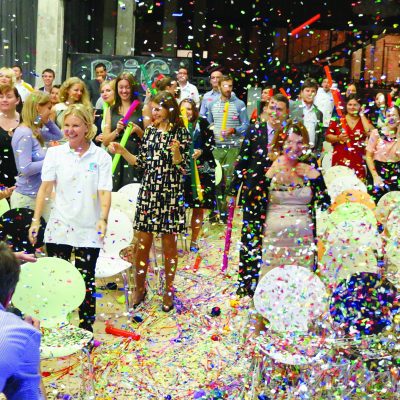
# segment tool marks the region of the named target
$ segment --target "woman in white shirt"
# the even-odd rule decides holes
[[[68,142],[63,145],[50,148],[47,153],[42,170],[42,183],[37,196],[35,212],[29,232],[30,240],[34,245],[39,227],[39,223],[46,200],[50,197],[53,187],[55,188],[55,200],[45,232],[45,241],[48,255],[70,260],[72,251],[75,253],[75,265],[84,277],[86,286],[86,297],[79,310],[80,321],[80,327],[91,331],[95,318],[95,267],[106,230],[108,216],[111,200],[112,180],[110,155],[92,142],[95,132],[93,125],[93,115],[86,107],[80,104],[76,104],[68,107],[64,114],[63,129]]]

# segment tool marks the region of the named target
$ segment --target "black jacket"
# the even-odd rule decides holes
[[[268,169],[272,163],[268,156],[268,128],[266,123],[251,125],[247,131],[241,147],[239,155],[237,159],[230,187],[228,193],[233,196],[237,196],[240,187],[243,183],[240,200],[242,204],[259,203],[259,200],[265,201],[265,195],[263,187],[265,186],[265,176]],[[248,196],[251,192],[251,197]]]

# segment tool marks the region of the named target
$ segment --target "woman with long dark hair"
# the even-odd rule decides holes
[[[372,127],[365,115],[359,99],[356,95],[351,95],[346,98],[345,113],[345,119],[342,126],[336,121],[332,120],[329,126],[326,136],[326,141],[332,144],[333,148],[332,162],[332,166],[341,165],[346,166],[354,170],[358,177],[362,179],[366,178],[366,173],[364,165],[364,161],[366,142]]]
[[[21,101],[17,89],[7,84],[1,84],[0,87],[0,166],[0,186],[12,188],[15,185],[16,177],[18,173],[12,148],[12,137],[20,122],[20,113],[16,110]]]
[[[193,99],[183,99],[180,104],[180,109],[185,108],[188,121],[188,129],[192,139],[190,155],[190,168],[184,177],[185,197],[185,204],[192,209],[190,250],[195,252],[199,250],[198,239],[203,222],[205,209],[213,210],[216,206],[215,179],[215,162],[212,151],[215,145],[214,136],[213,132],[207,128],[209,124],[205,118],[199,118],[199,112]],[[195,168],[197,168],[201,187],[197,187],[195,179]]]
[[[134,309],[143,301],[146,294],[145,284],[149,260],[149,254],[153,239],[153,233],[162,234],[166,286],[163,298],[162,310],[168,312],[173,309],[173,284],[177,266],[177,234],[186,231],[184,198],[183,175],[186,170],[186,163],[189,156],[190,136],[183,124],[178,105],[174,97],[168,92],[163,91],[158,93],[152,100],[152,110],[153,124],[145,130],[141,146],[136,156],[131,153],[117,142],[112,142],[109,147],[110,152],[121,154],[129,164],[142,167],[144,171],[141,187],[138,196],[134,227],[137,232],[136,236],[137,240],[136,263],[135,277],[136,285],[132,300]]]
[[[108,110],[106,114],[102,140],[104,145],[107,146],[112,142],[120,142],[127,127],[123,122],[123,117],[125,116],[131,105],[135,100],[139,100],[137,85],[132,74],[126,72],[121,74],[116,78],[115,83],[114,103]],[[136,169],[129,165],[125,160],[121,159],[113,175],[113,190],[118,191],[121,187],[134,182],[140,182],[142,175],[141,169]],[[129,119],[129,123],[133,124],[132,130],[125,147],[131,154],[137,155],[141,144],[141,139],[143,135],[143,126],[142,105],[140,104],[135,110]]]

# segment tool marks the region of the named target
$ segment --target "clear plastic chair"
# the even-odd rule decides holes
[[[397,398],[399,386],[398,381],[393,374],[393,369],[397,369],[398,375],[400,366],[399,358],[400,350],[400,294],[397,288],[385,278],[375,273],[362,272],[354,274],[339,283],[332,295],[330,302],[330,313],[333,320],[333,329],[335,333],[334,345],[340,357],[351,359],[342,372],[340,378],[344,380],[343,387],[348,389],[342,393],[342,399],[365,390],[370,382],[389,382],[385,386],[393,396],[384,398]],[[352,379],[353,385],[347,385],[349,378],[358,375],[362,376],[360,380]],[[354,360],[358,360],[357,364]]]
[[[260,281],[256,289],[254,297],[254,305],[259,314],[268,320],[265,334],[260,336],[256,340],[257,344],[255,353],[260,356],[253,358],[252,371],[253,380],[251,384],[250,397],[255,395],[256,388],[258,384],[256,377],[263,375],[267,386],[272,389],[271,381],[274,377],[274,368],[297,366],[308,379],[302,378],[303,382],[308,380],[308,385],[313,386],[312,370],[313,365],[322,362],[324,336],[319,334],[316,321],[327,311],[327,296],[325,286],[317,276],[307,268],[292,265],[271,269]],[[298,385],[293,385],[288,391],[287,396],[294,396],[299,389]]]
[[[0,200],[0,216],[1,216],[10,209],[10,206],[6,198]]]
[[[84,279],[78,270],[69,262],[59,258],[45,257],[38,259],[36,263],[22,264],[20,278],[13,297],[13,305],[20,309],[24,314],[32,316],[40,320],[42,333],[41,346],[40,350],[42,359],[49,359],[69,356],[82,351],[87,359],[89,370],[89,374],[82,369],[82,382],[88,382],[82,389],[87,393],[95,395],[93,369],[88,346],[93,338],[92,333],[69,323],[69,315],[80,306],[85,297],[86,289]]]
[[[122,211],[111,208],[109,214],[107,231],[104,240],[104,245],[100,252],[96,265],[95,275],[96,279],[107,278],[122,273],[125,295],[126,312],[129,313],[129,298],[128,294],[129,290],[129,286],[128,277],[126,271],[131,267],[131,263],[122,259],[120,255],[121,250],[131,245],[133,237],[133,229],[131,221],[127,215]]]

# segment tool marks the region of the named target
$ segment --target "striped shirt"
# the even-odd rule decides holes
[[[223,138],[221,134],[223,118],[224,118],[224,112],[226,101],[224,101],[220,98],[218,99],[210,105],[209,122],[214,123],[214,136],[217,147],[240,147],[242,137],[249,124],[249,122],[245,105],[242,101],[237,98],[232,96],[228,101],[229,103],[228,114],[226,122],[226,129],[232,128],[236,129],[236,133]]]

